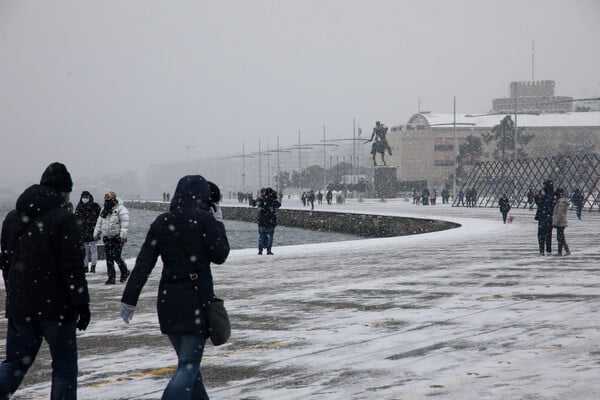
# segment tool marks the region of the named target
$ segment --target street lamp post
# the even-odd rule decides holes
[[[454,146],[453,178],[453,202],[456,197],[457,193],[456,188],[457,176],[456,178],[457,170],[458,144],[456,128],[456,95],[453,98],[453,131]]]
[[[286,152],[284,153],[289,153],[292,151],[284,149],[281,149],[279,143],[279,135],[277,135],[277,149],[275,150],[268,150],[267,153],[270,153],[269,154],[273,152],[277,153],[277,182],[276,180],[277,188],[277,192],[281,191],[281,169],[280,158],[279,153]]]
[[[459,149],[457,133],[456,128],[458,125],[473,126],[477,124],[473,123],[466,123],[464,122],[460,123],[456,122],[456,95],[453,98],[453,121],[446,123],[431,124],[428,126],[452,126],[453,130],[453,139],[454,143],[453,148],[453,171],[453,195],[454,201],[456,200],[457,178],[457,158],[459,153]]]
[[[323,182],[324,186],[323,187],[325,192],[327,186],[327,182],[326,163],[326,129],[324,124],[323,129]]]

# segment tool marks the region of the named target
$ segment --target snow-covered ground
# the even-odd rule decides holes
[[[416,206],[401,200],[388,201],[368,200],[331,206],[316,206],[320,209],[446,219],[462,224],[462,228],[421,235],[273,248],[274,256],[258,256],[255,249],[234,250],[225,265],[213,267],[217,294],[225,299],[234,326],[231,342],[221,347],[207,346],[203,363],[203,375],[210,399],[424,399],[433,396],[442,399],[600,399],[600,213],[584,213],[580,222],[571,211],[566,236],[573,255],[566,257],[539,257],[533,210],[513,210],[514,223],[503,225],[499,210]],[[105,266],[101,264],[96,275],[88,275],[92,300],[92,321],[87,331],[79,334],[80,356],[79,399],[158,399],[173,371],[177,359],[166,338],[159,333],[154,303],[161,264],[155,268],[131,324],[125,325],[116,314],[123,285],[103,286]],[[14,399],[48,398],[51,374],[46,346]],[[0,352],[4,352],[5,319],[0,322]]]

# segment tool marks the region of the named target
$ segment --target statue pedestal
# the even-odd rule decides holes
[[[396,175],[397,171],[397,167],[391,166],[373,166],[374,186],[374,190],[376,198],[396,198],[396,187],[397,179]]]

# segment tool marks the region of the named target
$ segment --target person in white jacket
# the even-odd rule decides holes
[[[127,235],[129,223],[129,213],[127,209],[123,204],[122,200],[118,198],[114,191],[109,191],[104,196],[104,206],[97,221],[94,231],[94,239],[98,240],[102,238],[105,248],[108,279],[105,284],[116,284],[116,274],[114,264],[116,262],[120,271],[120,282],[125,282],[130,274],[126,264],[121,255],[122,249],[127,240]]]

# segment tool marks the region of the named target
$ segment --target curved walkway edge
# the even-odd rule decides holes
[[[319,231],[348,233],[370,238],[401,236],[441,231],[461,227],[458,223],[442,220],[383,215],[341,212],[337,211],[325,211],[290,209],[283,208],[277,211],[279,225]],[[250,222],[256,222],[256,208],[245,206],[222,206],[223,216],[226,219]],[[170,204],[161,202],[128,201],[126,207],[167,212]]]

